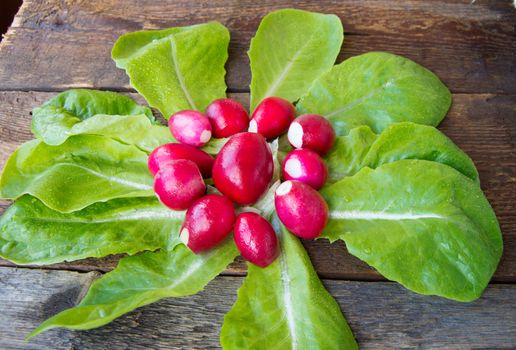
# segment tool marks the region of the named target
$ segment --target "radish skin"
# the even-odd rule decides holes
[[[184,110],[176,113],[171,116],[168,123],[171,133],[179,142],[197,147],[201,147],[208,143],[211,138],[212,133],[212,129],[209,119],[203,114],[194,110]]]
[[[253,113],[249,126],[249,132],[259,133],[268,139],[271,139],[279,136],[287,132],[290,124],[295,119],[295,107],[288,101],[278,97],[267,97],[258,105]]]
[[[328,171],[325,163],[317,153],[308,149],[299,149],[290,152],[284,160],[282,168],[282,175],[284,180],[296,180],[309,185],[317,190],[321,188],[326,181],[328,175]]]
[[[241,205],[249,205],[255,203],[267,189],[272,179],[274,165],[271,151],[265,139],[260,134],[245,132],[232,136],[223,147],[215,159],[212,174],[214,183],[217,189],[233,201]]]
[[[293,181],[289,180],[282,183],[275,192],[275,205],[278,216],[281,221],[289,231],[300,238],[313,239],[319,236],[326,225],[328,218],[328,208],[327,204],[321,195],[314,189],[308,185],[297,181]]]
[[[156,175],[154,183],[154,191],[160,201],[166,206],[174,210],[185,210],[198,198],[204,194],[207,189],[197,165],[193,161],[181,159],[169,162],[163,165]]]
[[[155,176],[160,169],[160,167],[168,162],[180,159],[185,159],[193,161],[198,167],[203,177],[207,178],[211,177],[211,173],[214,161],[213,157],[207,153],[193,146],[184,144],[174,143],[167,144],[164,144],[153,150],[148,159],[148,167],[150,172]]]
[[[288,131],[288,139],[291,146],[298,149],[305,148],[316,152],[321,156],[327,154],[334,144],[336,136],[335,132],[330,122],[325,118],[319,115],[313,114],[306,114],[298,117],[290,124]]]
[[[211,194],[200,198],[195,201],[186,212],[185,220],[180,233],[180,239],[187,247],[195,253],[206,251],[220,244],[230,233],[233,227],[235,220],[235,210],[233,204],[227,197],[216,194]]]
[[[213,136],[217,138],[224,138],[229,137],[237,133],[242,132],[247,130],[249,123],[249,117],[243,106],[238,102],[228,98],[218,99],[212,102],[207,108],[205,113],[211,124],[212,128]]]
[[[237,247],[244,258],[255,265],[263,268],[269,265],[277,258],[279,250],[278,247],[278,240],[272,226],[268,221],[258,214],[253,212],[245,212],[238,215],[234,228],[234,239]]]

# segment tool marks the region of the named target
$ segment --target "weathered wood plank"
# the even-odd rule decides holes
[[[501,263],[494,277],[494,281],[516,281],[516,201],[516,150],[515,146],[516,124],[516,96],[483,94],[479,95],[455,94],[452,109],[440,128],[472,157],[479,169],[483,188],[499,219],[503,231],[505,248]],[[21,143],[32,138],[30,131],[30,110],[56,94],[45,92],[0,92],[0,170],[9,156]],[[383,278],[364,263],[347,253],[343,243],[330,244],[326,241],[304,242],[319,274],[327,278],[340,278],[358,280],[378,280]],[[108,271],[115,267],[119,256],[102,259],[89,259],[68,263],[54,265],[50,268],[82,271]],[[244,274],[246,268],[243,260],[239,259],[226,270],[227,274]],[[247,94],[232,94],[231,96],[247,104]],[[143,104],[142,98],[136,94],[128,94]],[[0,259],[0,265],[13,266],[8,262]],[[9,202],[2,202],[0,206],[0,211],[7,206]]]
[[[23,339],[39,322],[66,308],[73,306],[88,287],[94,277],[91,273],[83,274],[65,271],[53,271],[0,268],[0,307],[2,314],[0,321],[0,348],[11,349],[97,349],[101,348],[120,349],[178,349],[182,348],[211,349],[219,347],[218,334],[225,314],[236,299],[236,289],[241,285],[242,277],[220,277],[211,282],[205,290],[194,297],[167,299],[139,309],[119,318],[111,324],[91,331],[50,330],[27,343]],[[440,298],[417,295],[394,283],[378,282],[374,283],[325,280],[325,285],[340,305],[362,349],[406,349],[422,348],[427,349],[512,348],[516,342],[516,312],[515,285],[491,285],[480,299],[471,303],[459,303]]]
[[[247,54],[249,42],[264,15],[273,9],[290,7],[336,14],[342,19],[347,36],[338,61],[366,51],[389,51],[406,56],[436,72],[454,92],[497,93],[515,93],[516,35],[514,26],[516,14],[509,1],[478,1],[473,4],[469,1],[403,1],[395,2],[386,0],[348,1],[289,1],[267,0],[258,2],[251,0],[229,2],[225,1],[181,1],[151,0],[122,2],[118,0],[76,1],[51,0],[46,2],[26,0],[0,47],[0,90],[39,90],[48,91],[78,86],[122,90],[130,89],[127,78],[122,71],[116,69],[110,58],[111,47],[118,36],[128,31],[188,25],[216,19],[228,27],[232,36],[227,81],[232,91],[247,91],[250,79]]]

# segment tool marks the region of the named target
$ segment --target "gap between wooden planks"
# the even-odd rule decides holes
[[[88,331],[51,330],[34,338],[28,343],[22,339],[42,321],[62,310],[75,305],[98,274],[94,273],[81,274],[77,272],[0,268],[0,307],[2,314],[0,321],[0,349],[101,349],[107,347],[114,349],[145,349],[149,348],[170,349],[210,349],[219,348],[219,332],[224,316],[236,299],[236,291],[244,278],[238,277],[217,277],[198,295],[180,298],[169,298],[135,310],[100,328]],[[418,295],[407,290],[395,283],[381,282],[376,283],[323,280],[325,286],[339,304],[362,349],[410,349],[423,347],[427,349],[512,348],[516,342],[516,300],[514,296],[516,285],[490,285],[480,299],[470,303],[461,303],[437,297]]]
[[[116,69],[110,57],[112,45],[121,34],[131,31],[182,26],[213,20],[221,21],[231,32],[227,80],[230,91],[247,91],[250,80],[249,61],[246,52],[262,17],[274,9],[289,7],[334,14],[341,18],[346,33],[344,43],[337,62],[354,55],[370,51],[387,51],[406,56],[434,71],[454,93],[485,93],[516,94],[515,76],[516,54],[516,12],[510,1],[471,1],[456,2],[439,0],[425,1],[390,1],[386,0],[344,1],[309,1],[247,0],[237,1],[207,0],[193,1],[143,0],[132,6],[119,0],[71,1],[52,0],[46,1],[26,0],[0,46],[0,90],[26,90],[51,91],[72,86],[84,86],[114,90],[131,89],[123,71]]]
[[[480,172],[481,184],[497,215],[502,229],[504,241],[504,253],[500,264],[493,278],[493,282],[516,282],[516,197],[516,154],[514,144],[516,132],[516,119],[512,117],[516,111],[516,97],[511,95],[477,94],[455,94],[453,106],[440,127],[442,131],[454,140],[460,147],[472,157]],[[30,127],[31,121],[30,110],[57,94],[53,92],[42,92],[0,91],[0,170],[7,158],[19,145],[32,138]],[[358,259],[348,254],[342,242],[330,244],[325,240],[303,242],[319,275],[323,278],[357,280],[384,280],[382,276]],[[112,256],[101,259],[88,259],[51,265],[45,268],[81,271],[109,271],[115,267],[121,256]],[[223,273],[229,275],[244,275],[246,270],[245,262],[240,258]],[[247,93],[229,95],[247,104],[248,99]],[[143,98],[134,92],[127,95],[144,104]],[[14,264],[0,259],[0,266],[14,266]],[[0,202],[0,211],[7,206],[8,202]]]

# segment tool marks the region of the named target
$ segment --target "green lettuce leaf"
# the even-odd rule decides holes
[[[147,153],[151,153],[154,149],[162,144],[176,142],[167,126],[152,123],[141,115],[133,116],[115,116],[97,115],[81,123],[73,132],[75,135],[84,134],[93,134],[106,136],[125,144],[133,145],[138,148]]]
[[[346,176],[352,176],[364,167],[376,168],[384,164],[404,159],[418,159],[434,161],[445,164],[454,168],[473,180],[479,182],[478,173],[472,160],[448,138],[438,130],[430,126],[406,122],[389,125],[380,135],[375,134],[368,126],[363,126],[352,129],[347,136],[338,137],[334,146],[326,158],[329,174],[329,182],[335,182]]]
[[[352,129],[358,126],[365,125],[369,126],[375,133],[379,133],[389,125],[396,122],[409,121],[416,123],[437,126],[447,113],[451,103],[451,94],[444,84],[429,70],[403,57],[384,52],[372,52],[350,58],[338,65],[315,81],[306,95],[302,97],[296,107],[299,114],[312,113],[323,115],[331,121],[338,135],[345,135]]]
[[[76,124],[75,124],[59,142],[52,143],[52,140],[46,139],[42,139],[46,144],[53,145],[60,145],[70,136],[83,134],[98,135],[109,137],[120,142],[133,145],[148,153],[160,145],[166,143],[175,142],[168,127],[152,123],[143,115],[126,116],[114,115],[96,115],[84,121]]]
[[[61,93],[46,102],[41,106],[34,109],[32,113],[32,130],[35,136],[50,145],[58,145],[63,143],[69,136],[82,133],[103,134],[107,132],[114,136],[124,129],[120,126],[111,132],[110,128],[114,126],[109,117],[113,116],[119,119],[125,116],[144,116],[148,124],[155,121],[151,109],[139,105],[129,97],[113,92],[83,89],[73,89]],[[97,115],[104,115],[99,119]],[[88,119],[95,117],[93,121]]]
[[[379,166],[376,170],[365,168],[354,175],[325,188],[322,192],[330,207],[330,220],[322,235],[332,241],[339,239],[344,240],[350,253],[365,261],[387,278],[399,282],[407,288],[421,294],[436,295],[460,301],[470,301],[479,297],[487,285],[499,261],[503,249],[500,229],[495,215],[477,183],[450,167],[439,163],[422,160],[403,160]]]
[[[139,198],[117,199],[103,203],[96,203],[82,210],[66,214],[49,209],[40,201],[30,196],[23,196],[7,209],[0,219],[0,256],[18,264],[48,264],[91,257],[101,257],[113,254],[125,253],[132,254],[145,250],[153,250],[177,243],[184,212],[173,211],[165,207],[155,198]]]
[[[269,96],[278,96],[291,101],[296,101],[306,92],[314,80],[332,67],[339,52],[343,39],[343,29],[340,20],[337,16],[292,9],[284,9],[269,13],[263,19],[251,43],[249,54],[252,76],[250,105],[252,111],[260,101]]]
[[[248,263],[248,274],[238,292],[238,298],[230,311],[226,314],[220,336],[223,349],[354,349],[358,348],[350,329],[343,316],[339,306],[323,286],[314,269],[304,248],[297,239],[282,227],[277,231],[281,244],[281,253],[277,260],[266,268],[260,268]]]
[[[172,114],[180,110],[189,109],[204,111],[208,104],[215,99],[225,97],[226,85],[224,79],[226,73],[224,66],[228,56],[229,32],[223,25],[217,22],[211,22],[182,28],[174,28],[158,31],[143,31],[126,34],[120,37],[115,44],[112,51],[112,57],[116,63],[117,67],[124,69],[129,76],[131,85],[146,99],[150,106],[155,107],[167,118]]]
[[[128,257],[121,259],[117,268],[93,283],[86,296],[76,307],[65,310],[42,323],[27,337],[30,338],[44,331],[58,327],[73,329],[89,329],[99,327],[128,312],[166,297],[177,297],[191,295],[201,291],[205,286],[231,263],[238,254],[232,237],[221,245],[206,253],[196,255],[182,244],[176,245],[171,251],[147,252],[140,255]]]
[[[24,144],[13,153],[4,168],[0,182],[0,197],[7,199],[15,199],[25,194],[29,194],[39,199],[49,208],[62,212],[69,212],[81,209],[96,202],[103,202],[116,198],[146,196],[153,196],[153,178],[147,168],[147,154],[135,147],[123,144],[107,137],[91,135],[81,135],[71,137],[60,146],[50,146],[38,140],[33,140]]]
[[[162,30],[153,30],[129,32],[122,35],[116,41],[111,53],[112,57],[118,68],[125,69],[130,64],[131,60],[144,50],[155,41],[166,38],[171,35],[177,34],[189,30],[196,29],[196,25],[188,27],[175,27]]]
[[[204,146],[202,148],[203,151],[212,155],[215,155],[219,153],[219,152],[225,144],[229,139],[230,138],[214,138],[212,137],[208,143]]]

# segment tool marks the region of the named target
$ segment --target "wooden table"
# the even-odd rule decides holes
[[[142,102],[141,98],[133,92],[123,71],[116,69],[110,58],[110,49],[118,36],[128,31],[187,25],[216,19],[228,27],[232,35],[227,80],[231,96],[246,102],[250,77],[246,52],[251,38],[263,16],[272,9],[290,7],[337,14],[342,20],[347,35],[338,61],[366,51],[388,51],[408,57],[434,71],[453,92],[453,106],[440,128],[471,156],[479,169],[482,187],[497,213],[504,235],[504,253],[501,263],[483,297],[472,303],[458,303],[435,297],[420,296],[382,278],[378,273],[347,253],[343,244],[329,244],[323,241],[305,244],[324,283],[340,304],[362,348],[366,349],[391,348],[516,348],[516,11],[510,1],[398,1],[305,1],[301,2],[272,0],[220,1],[151,0],[137,1],[105,0],[86,1],[74,0],[26,0],[0,46],[0,168],[20,143],[30,139],[30,110],[59,91],[76,87],[107,89],[124,92]],[[246,266],[241,259],[235,262],[203,292],[193,297],[164,300],[137,310],[100,329],[81,332],[62,330],[49,331],[27,343],[22,338],[41,321],[61,310],[74,305],[98,274],[114,268],[119,256],[54,265],[43,268],[17,267],[6,261],[0,261],[0,349],[211,348],[219,347],[218,334],[223,316],[235,300],[235,291],[242,281]],[[2,202],[2,210],[10,203]]]

